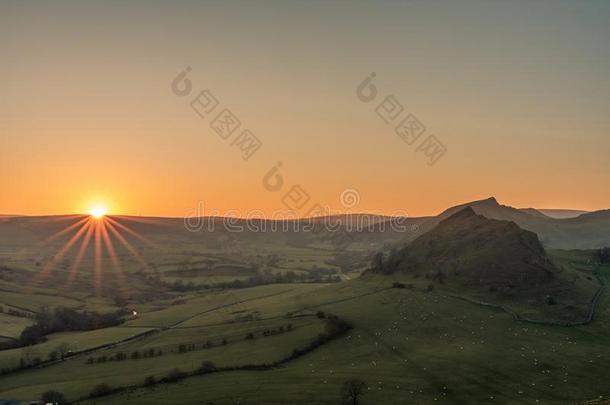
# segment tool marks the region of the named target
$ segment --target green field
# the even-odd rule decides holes
[[[503,310],[460,299],[467,293],[452,284],[404,274],[359,276],[378,246],[355,243],[337,250],[331,240],[323,239],[305,245],[279,238],[235,240],[226,245],[218,241],[180,240],[158,236],[153,246],[133,241],[143,261],[117,246],[123,279],[108,256],[100,258],[101,275],[97,282],[93,253],[86,254],[72,286],[65,286],[74,252],[69,254],[41,278],[45,261],[61,246],[62,240],[41,250],[26,246],[0,251],[3,266],[0,270],[0,344],[11,344],[42,310],[62,307],[104,313],[126,308],[123,324],[89,331],[52,333],[44,343],[0,351],[0,369],[9,370],[0,376],[0,399],[37,400],[43,391],[58,390],[75,404],[177,404],[197,403],[230,404],[340,404],[340,388],[346,379],[358,377],[369,384],[361,404],[493,403],[514,404],[566,404],[610,396],[606,382],[610,348],[610,297],[606,290],[600,296],[592,323],[581,326],[549,326],[519,321]],[[600,285],[610,284],[610,266],[598,267],[591,259],[592,251],[550,251],[553,262],[561,269],[560,275],[585,297],[593,297]],[[349,324],[352,329],[318,345],[311,346],[327,333],[333,316]],[[145,378],[163,379],[175,369],[190,374],[180,380],[144,387]],[[540,316],[527,301],[508,303],[506,307],[522,315]],[[97,399],[87,399],[93,388],[103,382],[117,391]],[[212,362],[217,371],[202,375],[191,375],[205,362]],[[271,278],[288,274],[305,277],[305,282],[295,278],[285,283]],[[71,353],[63,360],[53,360],[52,354],[65,348]],[[36,363],[36,358],[43,362],[40,366],[17,370],[20,365]],[[339,276],[341,282],[326,282],[327,275]],[[237,280],[251,284],[226,286]],[[404,288],[392,285],[399,280]]]
[[[152,403],[179,404],[205,401],[216,403],[339,403],[339,387],[345,379],[355,376],[365,379],[369,384],[364,403],[479,403],[563,403],[610,395],[605,383],[610,350],[608,323],[610,319],[610,297],[603,295],[595,321],[591,325],[579,327],[554,327],[515,322],[508,314],[462,301],[436,292],[390,288],[384,277],[325,286],[297,285],[266,286],[231,292],[228,298],[219,293],[213,300],[192,295],[183,303],[164,310],[147,313],[121,327],[100,331],[110,342],[121,338],[121,333],[139,325],[162,327],[178,324],[148,337],[87,355],[78,356],[56,365],[3,377],[0,381],[0,394],[7,398],[32,399],[40,392],[50,389],[62,391],[72,399],[83,397],[100,381],[115,387],[137,385],[150,375],[161,377],[174,367],[190,372],[206,359],[221,367],[272,362],[288,355],[293,349],[304,345],[322,330],[321,321],[313,315],[317,310],[334,314],[354,325],[348,334],[276,369],[265,371],[230,371],[185,379],[178,383],[157,385],[153,388],[134,388],[104,399],[104,403],[148,404]],[[163,350],[163,356],[86,365],[86,357],[150,349]],[[273,336],[261,337],[261,330],[293,323],[292,331]],[[185,353],[175,352],[180,343],[202,345],[211,340],[214,346]],[[104,341],[92,332],[91,345]],[[249,331],[258,336],[252,341],[243,338]],[[600,271],[605,280],[610,274],[610,267]],[[226,299],[222,309],[214,304]],[[246,313],[255,317],[239,319]],[[85,341],[80,333],[75,339]],[[226,345],[218,344],[225,337]]]
[[[12,316],[2,313],[0,313],[0,325],[2,325],[2,336],[16,338],[18,337],[22,330],[33,322],[31,319],[27,318]]]

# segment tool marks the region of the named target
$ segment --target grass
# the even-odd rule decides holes
[[[32,358],[38,357],[42,360],[46,360],[50,352],[54,350],[63,343],[69,344],[72,350],[77,351],[85,350],[118,341],[148,330],[147,328],[123,328],[116,327],[82,332],[72,332],[58,333],[48,336],[48,341],[28,348],[20,348],[0,351],[0,368],[5,367],[14,367],[18,365],[20,360],[28,355]]]
[[[33,323],[31,319],[19,317],[11,316],[4,313],[0,313],[0,323],[2,327],[0,334],[3,336],[9,336],[7,337],[17,338],[23,329]]]
[[[230,371],[186,378],[178,383],[130,389],[108,397],[80,403],[151,404],[213,403],[218,404],[338,404],[341,384],[350,377],[365,379],[369,385],[362,404],[435,403],[567,404],[610,395],[607,385],[607,365],[610,360],[610,293],[602,294],[594,322],[589,325],[574,327],[555,327],[516,322],[506,313],[453,298],[438,285],[431,293],[424,291],[431,280],[410,280],[414,288],[390,288],[394,279],[373,276],[335,284],[278,284],[226,291],[181,293],[158,289],[147,277],[159,276],[163,281],[204,281],[209,275],[176,276],[175,270],[197,268],[197,261],[233,266],[209,277],[231,280],[249,275],[251,264],[277,272],[308,271],[318,268],[344,268],[332,261],[338,257],[330,243],[307,247],[254,241],[208,247],[207,241],[170,239],[156,249],[137,246],[151,269],[146,269],[119,249],[127,278],[128,307],[137,311],[139,315],[118,327],[86,332],[73,332],[50,335],[49,341],[29,348],[0,351],[0,368],[17,365],[24,355],[44,358],[64,341],[77,351],[117,342],[155,328],[157,333],[71,358],[44,368],[32,369],[0,377],[0,398],[36,400],[41,392],[51,389],[61,391],[71,400],[86,397],[95,385],[104,382],[114,387],[138,386],[150,375],[160,378],[176,367],[189,372],[208,360],[221,367],[269,363],[288,357],[294,349],[305,347],[324,331],[325,320],[315,315],[319,311],[336,315],[354,326],[348,334],[288,363],[268,371]],[[98,299],[91,292],[92,260],[87,256],[77,286],[69,292],[61,289],[66,267],[58,268],[54,282],[42,283],[28,294],[20,293],[21,279],[0,279],[0,305],[21,307],[36,312],[42,306],[63,306],[109,311],[118,308],[110,296]],[[588,290],[593,284],[589,251],[552,251],[553,258],[572,275],[578,287]],[[0,250],[0,257],[29,276],[40,270],[35,262],[55,252],[50,248],[41,253],[33,249]],[[131,353],[150,349],[163,352],[162,356],[87,364],[88,357],[113,356],[118,352]],[[32,321],[3,314],[0,318],[1,335],[16,336]],[[262,338],[264,330],[275,330],[292,324],[290,331]],[[598,274],[607,285],[610,281],[610,266],[600,267]],[[110,263],[104,258],[104,282],[113,279]],[[195,345],[196,350],[180,354],[179,345]],[[343,257],[362,254],[363,250],[344,253]],[[251,332],[256,339],[244,339]],[[115,293],[111,285],[105,292]],[[203,348],[209,340],[213,347]]]
[[[306,315],[321,311],[335,314],[355,326],[348,335],[278,369],[267,371],[229,372],[189,378],[179,383],[124,392],[107,399],[108,403],[129,404],[161,403],[168,404],[195,403],[204,400],[216,403],[314,403],[337,404],[340,384],[349,377],[363,377],[369,384],[364,403],[394,403],[400,398],[416,403],[470,403],[493,401],[499,403],[563,403],[610,395],[610,390],[605,389],[606,363],[610,358],[610,344],[607,331],[610,314],[610,299],[605,295],[600,302],[599,317],[592,325],[572,328],[540,326],[515,322],[507,314],[454,299],[437,292],[427,293],[418,289],[389,289],[387,279],[375,278],[368,281],[359,280],[328,286],[266,286],[238,291],[238,300],[249,299],[246,311],[260,315],[261,321],[224,319],[213,311],[190,319],[179,328],[166,330],[142,340],[102,352],[109,355],[118,350],[127,351],[151,347],[163,349],[167,354],[156,358],[87,365],[83,356],[48,368],[23,372],[0,380],[1,397],[31,399],[36,393],[52,387],[74,398],[86,395],[96,383],[105,382],[113,386],[137,385],[148,375],[161,376],[176,366],[188,370],[207,359],[223,366],[275,360],[311,339],[321,330],[312,316],[287,320],[280,314]],[[206,308],[202,303],[203,298],[193,295],[183,304],[163,314],[161,325],[174,323]],[[294,332],[248,341],[238,339],[248,331],[258,331],[289,322],[295,324]],[[228,345],[184,353],[166,352],[180,343],[201,343],[207,340],[219,341],[223,336],[229,339]],[[610,268],[601,268],[602,277],[609,277]],[[143,321],[151,313],[132,323]],[[126,326],[117,330],[132,330]]]
[[[57,306],[63,306],[75,308],[82,307],[83,303],[77,300],[65,297],[48,295],[32,294],[27,294],[26,292],[8,291],[0,291],[0,305],[4,306],[8,306],[34,312],[45,306],[51,308]]]
[[[310,320],[283,320],[274,324],[244,325],[226,325],[222,328],[169,330],[145,339],[99,352],[109,356],[118,351],[129,353],[135,350],[142,350],[151,347],[163,350],[163,355],[157,357],[120,361],[110,361],[99,364],[85,364],[86,355],[57,365],[37,370],[27,371],[3,378],[0,382],[0,391],[4,397],[17,398],[36,398],[37,394],[54,387],[72,398],[85,395],[99,382],[105,382],[113,386],[121,386],[142,383],[147,376],[152,375],[160,378],[176,367],[186,371],[192,371],[204,361],[213,361],[216,365],[225,367],[241,365],[245,359],[251,364],[260,364],[276,361],[288,356],[295,347],[303,347],[323,330],[323,321]],[[205,340],[214,340],[216,347],[196,350],[186,353],[179,353],[177,347],[179,343],[194,343],[200,346]],[[262,329],[293,323],[294,330],[280,335],[261,337]],[[250,340],[244,339],[247,332],[257,333],[257,338]],[[219,344],[222,336],[229,340],[226,345]]]
[[[279,369],[265,372],[239,372],[190,378],[179,384],[139,390],[114,396],[113,403],[143,404],[148,403],[196,403],[203,400],[218,403],[314,403],[337,404],[340,384],[348,377],[357,377],[367,380],[370,387],[363,403],[396,403],[399,399],[412,403],[523,403],[554,403],[559,404],[610,395],[610,390],[606,386],[606,363],[610,358],[610,346],[607,338],[603,336],[608,319],[609,303],[607,298],[602,302],[604,317],[591,325],[576,328],[546,327],[514,322],[508,315],[436,294],[402,289],[391,289],[363,296],[362,290],[376,291],[379,286],[374,284],[365,287],[356,282],[353,287],[360,292],[355,299],[321,305],[316,308],[337,314],[356,326],[349,335]],[[332,285],[313,302],[325,301]]]

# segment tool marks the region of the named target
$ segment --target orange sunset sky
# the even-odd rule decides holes
[[[435,214],[449,206],[494,195],[501,203],[518,207],[597,209],[610,208],[610,4],[606,1],[536,1],[492,2],[480,0],[463,2],[397,1],[364,2],[360,1],[302,2],[293,1],[161,2],[38,2],[4,1],[0,4],[0,213],[36,215],[87,212],[93,204],[104,204],[111,213],[181,217],[203,201],[206,210],[243,216],[256,209],[267,215],[283,207],[282,196],[297,184],[311,197],[300,215],[314,202],[342,211],[340,196],[345,189],[357,190],[361,201],[350,210],[392,213],[398,209],[415,216]],[[415,145],[408,145],[374,111],[386,95],[392,95],[427,128],[424,137],[433,133],[448,150],[432,167]],[[217,135],[209,124],[221,108],[229,108],[242,123],[238,131],[248,128],[263,144],[249,160],[243,160],[239,148]],[[201,119],[188,104],[202,89],[209,89],[220,102],[213,115]],[[356,95],[356,87],[373,71],[379,96],[373,103],[363,103]],[[182,97],[172,92],[171,81],[189,65],[192,94]],[[263,176],[280,161],[283,190],[272,192],[263,187]]]

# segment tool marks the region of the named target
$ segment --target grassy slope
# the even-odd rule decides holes
[[[446,403],[482,403],[492,401],[498,403],[562,403],[610,394],[610,389],[605,388],[606,363],[610,358],[610,339],[607,334],[610,315],[610,299],[605,295],[600,304],[601,309],[597,321],[593,325],[573,328],[537,326],[513,322],[508,315],[432,293],[397,289],[392,289],[354,299],[319,307],[347,319],[356,326],[350,335],[280,369],[266,372],[237,372],[190,378],[179,384],[121,394],[112,398],[112,403],[138,404],[161,403],[169,404],[196,403],[203,400],[215,403],[338,403],[339,386],[344,379],[354,376],[366,379],[371,387],[365,398],[365,403],[434,403],[436,399]],[[602,270],[606,278],[610,273],[610,267]],[[364,288],[357,281],[352,287]],[[369,285],[371,291],[379,286]]]
[[[0,312],[0,324],[3,326],[0,330],[0,335],[10,337],[17,338],[23,329],[33,323],[31,319],[19,317],[11,316]]]
[[[49,353],[54,350],[63,343],[68,343],[73,350],[85,350],[130,337],[148,330],[147,328],[120,328],[117,327],[81,332],[59,333],[48,336],[48,341],[31,347],[26,350],[22,348],[0,351],[0,368],[5,367],[16,367],[19,363],[19,359],[26,356],[27,351],[32,358],[38,357],[45,361]],[[0,381],[3,381],[3,377],[0,377]]]
[[[116,404],[179,404],[200,402],[253,404],[268,403],[338,403],[339,384],[349,377],[356,376],[366,379],[371,386],[363,403],[433,403],[436,399],[446,403],[482,403],[492,400],[496,403],[563,403],[610,394],[606,386],[606,364],[610,357],[610,297],[603,295],[596,321],[592,325],[572,328],[540,326],[514,322],[507,314],[454,299],[437,292],[426,293],[418,289],[387,289],[388,278],[370,278],[301,292],[295,291],[249,302],[247,310],[266,318],[300,308],[306,313],[321,310],[336,314],[356,326],[347,336],[320,348],[306,356],[273,371],[228,372],[189,378],[179,383],[122,393],[100,401]],[[155,359],[129,361],[90,366],[77,359],[43,370],[26,372],[0,380],[1,397],[32,398],[32,393],[52,387],[64,391],[72,397],[85,394],[97,383],[105,381],[115,385],[137,382],[150,373],[160,375],[172,366],[188,369],[203,359],[225,364],[273,359],[316,334],[315,323],[287,334],[245,342],[230,343],[225,347],[159,357]],[[191,319],[194,327],[167,331],[151,337],[149,342],[130,343],[135,346],[169,344],[225,335],[241,335],[256,322],[205,326],[216,321],[212,313]],[[610,275],[610,267],[604,267],[600,272],[607,282]],[[268,286],[261,296],[270,295]],[[259,288],[253,288],[247,294],[254,294]]]
[[[60,364],[41,369],[31,370],[0,378],[0,396],[12,398],[32,399],[45,390],[55,387],[74,397],[86,395],[96,380],[105,378],[114,385],[126,385],[139,383],[148,375],[162,376],[175,367],[182,367],[189,370],[199,365],[204,360],[211,360],[221,366],[240,365],[246,359],[253,363],[263,363],[279,360],[290,355],[293,349],[303,347],[323,331],[324,323],[314,317],[287,319],[283,316],[288,304],[276,309],[278,303],[298,303],[299,299],[288,294],[296,290],[302,293],[319,289],[321,285],[304,285],[297,288],[293,285],[272,285],[204,297],[193,295],[182,304],[172,306],[165,310],[144,313],[137,319],[118,327],[93,331],[52,335],[48,342],[32,347],[32,357],[39,356],[43,358],[63,341],[69,342],[81,350],[107,343],[115,342],[145,331],[147,327],[162,328],[161,332],[142,339],[74,358]],[[85,364],[86,358],[92,356],[111,355],[117,351],[130,352],[150,348],[161,349],[165,354],[160,357],[89,365]],[[267,329],[276,329],[280,326],[286,327],[290,322],[294,330],[283,334],[249,341],[243,340],[248,332],[260,334]],[[0,351],[0,365],[15,365],[24,354],[24,349]],[[213,341],[216,347],[182,354],[176,353],[178,344],[196,344],[200,346],[209,340]],[[253,314],[252,319],[242,319],[246,302],[248,312]],[[258,307],[267,309],[263,317],[258,315]],[[219,345],[223,337],[229,341],[226,346]],[[285,301],[276,299],[285,295]]]
[[[202,360],[214,360],[218,365],[257,361],[273,361],[315,337],[321,326],[306,318],[302,326],[294,320],[295,332],[248,342],[232,341],[252,330],[286,324],[282,316],[290,311],[323,309],[348,320],[356,326],[350,337],[330,344],[277,370],[262,372],[230,372],[187,379],[180,383],[118,395],[97,403],[159,403],[170,404],[197,403],[204,399],[222,403],[304,403],[337,403],[340,383],[350,376],[359,376],[372,384],[365,403],[431,403],[436,398],[452,403],[478,403],[487,401],[492,394],[499,403],[534,403],[537,398],[543,403],[558,403],[610,394],[602,390],[606,373],[600,362],[609,360],[610,302],[606,293],[602,298],[598,319],[593,325],[575,328],[553,328],[514,323],[508,315],[444,296],[438,291],[423,293],[423,283],[414,290],[378,290],[391,284],[388,279],[364,281],[360,280],[326,287],[319,285],[283,285],[265,286],[210,295],[186,294],[184,303],[176,305],[174,296],[136,305],[141,316],[120,328],[51,336],[51,342],[36,346],[34,355],[45,356],[64,340],[82,349],[132,336],[149,327],[162,328],[181,322],[176,329],[168,330],[117,349],[105,350],[97,354],[148,347],[169,349],[180,343],[199,343],[210,338],[216,341],[226,336],[230,342],[228,346],[143,360],[86,365],[84,356],[41,370],[33,370],[0,378],[0,397],[32,399],[46,389],[58,389],[73,398],[87,394],[95,384],[106,381],[114,385],[134,384],[151,374],[161,376],[174,366],[189,370]],[[297,260],[280,260],[281,268],[331,267],[326,261],[333,256],[317,249],[277,246],[257,242],[230,249],[213,249],[196,244],[141,251],[148,262],[161,263],[171,259],[179,265],[159,268],[162,278],[168,277],[167,271],[180,267],[197,246],[206,257],[222,253],[221,261],[235,257],[244,262],[272,253]],[[0,303],[21,305],[36,311],[40,305],[112,309],[111,301],[100,301],[72,290],[70,295],[79,299],[61,297],[61,291],[35,289],[36,295],[18,294],[18,278],[9,286],[13,293],[0,292]],[[9,264],[40,272],[30,252],[11,251]],[[15,363],[24,354],[20,350],[0,352],[0,368],[7,362]],[[126,255],[122,260],[125,272],[136,272],[142,267]],[[57,279],[40,287],[61,286],[68,269],[60,266]],[[580,262],[586,272],[590,266],[566,252],[562,259]],[[93,272],[89,257],[81,269],[84,276]],[[105,279],[113,275],[106,259],[104,263]],[[128,288],[141,288],[136,282]]]

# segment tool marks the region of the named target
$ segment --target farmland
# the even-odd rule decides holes
[[[74,403],[150,404],[223,403],[340,403],[340,388],[347,379],[359,378],[368,384],[361,403],[541,403],[560,404],[609,396],[604,384],[606,363],[610,358],[610,299],[604,290],[610,279],[610,266],[595,263],[593,250],[553,250],[548,253],[561,281],[571,283],[583,300],[553,294],[562,305],[572,305],[584,314],[597,290],[601,291],[591,322],[578,326],[557,326],[515,320],[515,313],[537,317],[554,316],[557,311],[538,311],[535,300],[508,300],[505,307],[481,305],[471,298],[487,297],[489,292],[466,288],[451,280],[398,272],[391,277],[366,271],[375,252],[401,242],[385,234],[383,245],[366,243],[356,238],[336,246],[327,235],[291,236],[271,235],[263,240],[255,235],[243,235],[227,243],[222,233],[199,240],[188,234],[156,230],[146,240],[130,237],[132,249],[116,244],[119,268],[108,253],[97,259],[92,249],[85,254],[70,287],[66,286],[76,259],[77,247],[57,260],[56,254],[68,237],[43,244],[45,237],[61,228],[51,226],[37,243],[17,239],[2,252],[0,299],[4,350],[0,350],[0,397],[29,401],[48,391],[58,391]],[[120,324],[99,329],[55,331],[33,346],[17,347],[21,331],[38,322],[39,317],[61,308],[99,315],[123,310]]]

